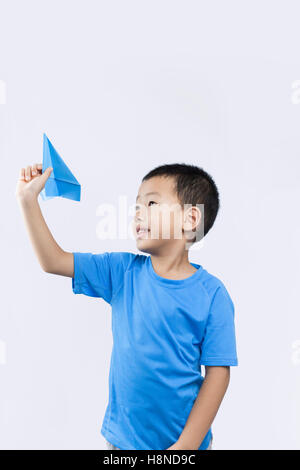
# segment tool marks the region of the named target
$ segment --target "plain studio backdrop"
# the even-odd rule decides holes
[[[60,246],[65,250],[89,252],[120,251],[138,252],[133,238],[99,239],[99,206],[104,203],[118,205],[119,197],[126,196],[129,204],[134,204],[141,178],[152,168],[163,163],[184,162],[199,165],[212,175],[220,191],[221,208],[214,226],[200,249],[191,251],[189,260],[200,264],[223,281],[234,300],[239,366],[231,368],[231,383],[213,425],[214,449],[300,449],[300,437],[299,212],[300,105],[297,94],[300,76],[299,43],[299,1],[179,1],[171,0],[131,1],[10,1],[0,1],[0,41],[1,263],[0,352],[0,448],[8,449],[105,449],[100,429],[108,398],[108,376],[112,344],[110,307],[104,300],[72,294],[71,279],[43,273],[33,252],[15,196],[15,189],[20,168],[42,160],[42,136],[44,131],[83,187],[81,203],[59,198],[40,202],[46,222]]]

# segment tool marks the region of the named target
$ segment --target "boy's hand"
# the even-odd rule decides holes
[[[50,175],[52,171],[52,167],[48,167],[42,174],[42,164],[35,164],[25,168],[21,168],[18,182],[17,183],[16,191],[15,193],[17,198],[30,197],[37,197],[38,195],[44,187],[46,182]]]

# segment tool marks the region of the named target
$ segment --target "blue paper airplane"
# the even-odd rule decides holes
[[[49,167],[54,168],[50,176],[46,182],[44,188],[40,193],[43,200],[47,200],[58,196],[78,201],[80,201],[81,191],[81,187],[79,183],[51,143],[45,133],[43,135],[43,163],[42,174]]]

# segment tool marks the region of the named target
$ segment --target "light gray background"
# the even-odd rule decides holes
[[[6,83],[6,103],[0,106],[1,198],[1,301],[0,334],[2,357],[0,368],[0,447],[4,449],[105,449],[100,429],[108,398],[108,371],[112,344],[110,306],[103,300],[72,294],[71,279],[43,273],[33,253],[14,194],[20,167],[42,161],[42,132],[46,133],[82,185],[82,201],[78,203],[60,198],[41,203],[43,214],[58,243],[68,251],[137,251],[134,240],[99,240],[96,234],[98,206],[103,202],[117,204],[119,195],[127,195],[133,205],[142,176],[156,165],[174,162],[185,162],[200,165],[214,177],[221,193],[221,209],[216,222],[202,249],[191,253],[190,260],[199,263],[225,283],[235,303],[239,366],[232,369],[231,383],[213,426],[215,449],[300,449],[300,347],[294,342],[300,340],[299,303],[299,135],[300,107],[292,98],[292,83],[300,78],[299,43],[299,2],[295,1],[133,1],[10,1],[0,1],[0,79]]]

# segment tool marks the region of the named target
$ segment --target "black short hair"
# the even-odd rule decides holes
[[[201,231],[204,237],[212,227],[214,223],[220,206],[219,193],[216,185],[213,179],[208,173],[198,166],[181,163],[176,163],[172,164],[165,164],[157,167],[150,171],[143,177],[142,182],[156,176],[169,177],[173,177],[175,182],[175,189],[179,202],[184,208],[184,204],[190,204],[194,205],[199,204],[204,204],[204,216],[203,218],[202,206],[199,207],[202,216],[200,226],[197,231]]]

